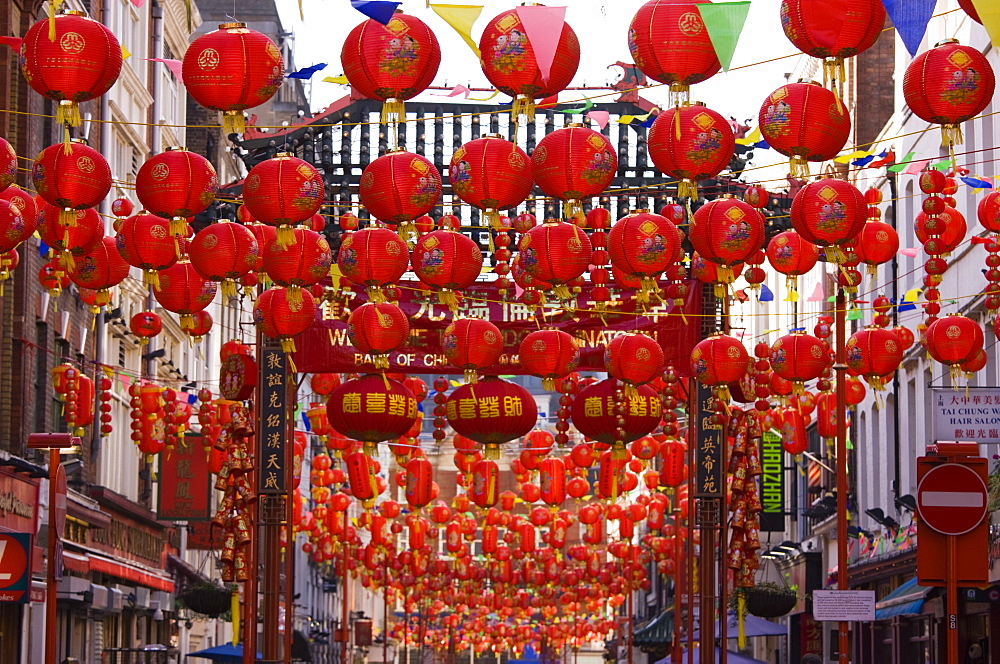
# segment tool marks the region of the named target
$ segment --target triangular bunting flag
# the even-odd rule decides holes
[[[174,75],[183,85],[182,70],[182,61],[174,59],[150,58],[146,58],[147,61],[160,62],[164,64]]]
[[[540,5],[516,7],[516,12],[519,19],[524,26],[528,42],[531,45],[543,84],[547,84],[565,19],[566,7],[548,7]]]
[[[761,289],[758,298],[758,302],[769,302],[774,300],[774,297],[773,293],[766,284],[761,284]]]
[[[968,186],[978,188],[987,188],[992,189],[993,187],[992,183],[982,179],[969,177],[960,177],[959,179]]]
[[[438,96],[453,97],[464,93],[464,98],[468,99],[471,90],[467,87],[463,85],[459,84],[454,87],[450,92],[442,94],[432,93],[432,96]]]
[[[480,17],[483,6],[475,5],[429,4],[432,10],[455,30],[476,54],[477,58],[481,57],[480,51],[477,44],[470,34],[475,21]]]
[[[750,6],[749,0],[740,2],[704,3],[696,4],[708,32],[715,51],[724,71],[728,71],[741,33],[745,23]]]
[[[384,25],[388,24],[401,2],[385,0],[351,0],[351,6],[370,18]]]
[[[588,98],[585,101],[584,106],[572,109],[560,111],[562,113],[572,115],[582,114],[590,110],[594,105],[593,101]]]
[[[817,283],[812,294],[807,298],[807,302],[823,302],[825,298],[824,297],[824,293],[822,283]]]
[[[761,131],[759,126],[754,128],[752,132],[744,138],[736,139],[736,143],[742,145],[752,145],[762,139]]]
[[[919,160],[911,163],[906,169],[904,174],[911,175],[917,175],[926,167],[930,160]]]
[[[591,111],[586,113],[586,117],[595,121],[599,126],[599,128],[603,130],[609,122],[610,118],[610,113],[607,111]]]
[[[972,3],[979,17],[980,21],[986,29],[994,48],[999,48],[1000,40],[1000,4],[993,0],[972,0]]]
[[[345,85],[349,84],[349,81],[345,75],[341,75],[336,77],[324,77],[321,82],[325,82],[338,84]]]
[[[286,78],[306,80],[310,79],[314,74],[326,68],[327,63],[316,63],[318,64],[303,68],[295,72],[290,73],[286,75]]]
[[[915,152],[909,152],[904,158],[895,164],[891,166],[889,166],[886,170],[890,172],[901,172],[907,168],[907,164],[911,162],[911,161],[915,155]]]
[[[935,7],[937,0],[883,0],[883,3],[892,22],[911,57],[916,55]]]

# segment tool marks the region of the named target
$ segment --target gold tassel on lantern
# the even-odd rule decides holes
[[[440,290],[438,293],[438,300],[441,305],[448,307],[448,309],[454,313],[458,311],[459,305],[458,296],[454,291],[445,288]]]
[[[284,249],[295,244],[296,244],[296,237],[294,233],[294,227],[287,224],[282,224],[277,227],[275,243],[279,248]]]
[[[176,238],[183,237],[187,237],[188,227],[186,218],[177,216],[170,219],[170,233]]]
[[[67,207],[61,209],[59,213],[58,223],[65,228],[76,227],[78,224],[77,212],[73,209]],[[67,236],[68,238],[68,231]]]
[[[963,143],[964,139],[961,125],[956,123],[957,124],[948,124],[942,125],[942,147],[952,147]]]
[[[560,300],[567,300],[572,299],[572,294],[568,286],[564,284],[560,284],[553,288],[553,294]]]
[[[564,209],[564,213],[567,220],[573,223],[580,219],[585,219],[582,203],[579,199],[569,199],[565,201]]]
[[[74,127],[82,125],[82,120],[79,107],[76,103],[70,100],[61,100],[56,111],[56,123]]]
[[[789,163],[790,169],[790,177],[797,179],[805,179],[810,177],[810,172],[808,162],[801,157],[796,155],[791,158]]]
[[[293,285],[286,290],[286,299],[289,309],[293,311],[297,311],[302,307],[303,297],[301,287]]]
[[[535,103],[533,98],[522,94],[518,94],[513,101],[511,111],[512,117],[517,118],[523,114],[530,121],[535,120]]]
[[[464,371],[464,379],[466,384],[474,384],[478,383],[478,370],[471,368],[465,368]],[[544,380],[543,382],[543,388],[544,386]]]
[[[242,111],[224,111],[222,118],[222,123],[223,133],[227,136],[234,133],[239,134],[243,134],[246,130],[245,119]]]
[[[143,284],[157,291],[161,290],[157,270],[145,270],[143,274]]]
[[[484,451],[484,458],[491,460],[497,460],[501,458],[500,450],[500,446],[495,443],[486,443]]]
[[[689,85],[680,83],[673,83],[670,85],[669,96],[669,104],[673,106],[678,107],[682,105],[686,105],[689,101],[689,93],[690,89]]]
[[[64,267],[67,273],[71,273],[75,271],[76,267],[75,258],[69,250],[60,252],[59,257],[59,264]]]
[[[498,232],[501,230],[500,217],[499,211],[494,208],[485,208],[483,211],[483,221],[493,230]]]
[[[678,197],[696,199],[698,198],[698,193],[697,184],[689,179],[685,178],[678,183]]]
[[[405,120],[405,106],[402,100],[394,98],[389,98],[384,101],[381,111],[380,122],[382,124],[395,123]]]

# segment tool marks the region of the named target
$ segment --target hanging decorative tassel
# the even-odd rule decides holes
[[[402,100],[394,98],[389,98],[384,101],[381,111],[380,122],[382,124],[397,123],[405,120],[405,106]]]
[[[942,125],[942,147],[952,147],[963,143],[964,139],[961,125],[956,123],[957,124],[950,124]]]
[[[745,614],[746,616],[746,599],[743,593],[739,593],[737,601],[738,633],[738,648],[742,650],[746,647]]]
[[[231,594],[231,610],[233,634],[233,638],[232,643],[234,646],[239,645],[240,639],[240,602],[239,593],[237,590],[233,590]]]
[[[48,38],[50,42],[54,42],[56,38],[55,11],[56,13],[57,6],[61,4],[62,0],[51,0],[49,4],[48,13]]]
[[[680,83],[671,83],[669,91],[669,104],[676,107],[680,107],[683,104],[687,104],[689,100],[689,93],[690,89],[689,85]]]
[[[790,176],[796,179],[805,179],[810,177],[810,172],[808,162],[801,157],[796,155],[791,158],[789,163],[790,167]]]
[[[246,130],[245,119],[242,111],[223,111],[222,123],[223,133],[228,136],[230,134],[243,134]]]
[[[466,384],[474,384],[478,382],[478,373],[477,369],[470,368],[466,368],[464,371],[464,377]]]
[[[497,460],[501,457],[499,445],[494,443],[488,443],[485,445],[484,456],[485,459],[493,460]]]
[[[561,284],[553,287],[553,294],[560,300],[568,300],[572,299],[572,295],[569,287],[565,284]]]
[[[76,227],[78,223],[77,211],[67,207],[60,210],[58,220],[59,224],[65,228]],[[64,239],[68,238],[68,229],[67,231],[67,235]]]
[[[698,199],[698,193],[697,184],[689,179],[685,178],[678,183],[678,198],[685,198]]]
[[[530,121],[534,121],[535,117],[535,103],[533,98],[522,94],[520,94],[513,100],[511,113],[514,118],[524,115]],[[515,134],[516,136],[516,127]]]
[[[577,199],[569,199],[565,201],[564,209],[564,213],[567,220],[574,223],[581,219],[585,220],[585,217],[581,200]]]
[[[294,233],[294,227],[287,224],[282,224],[277,227],[275,241],[277,246],[284,249],[297,243],[296,237]]]

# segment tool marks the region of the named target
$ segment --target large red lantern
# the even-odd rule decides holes
[[[617,152],[607,137],[581,124],[574,123],[551,132],[539,141],[532,154],[532,171],[535,181],[545,194],[566,202],[566,217],[576,220],[584,218],[581,199],[597,196],[609,186],[617,171],[618,165]]]
[[[464,234],[450,230],[437,230],[421,235],[412,251],[411,262],[414,272],[420,281],[437,290],[440,303],[449,307],[453,312],[458,309],[458,298],[457,294],[472,286],[481,274],[483,263],[482,250],[473,240]]]
[[[225,219],[207,226],[196,234],[189,246],[188,251],[191,262],[200,275],[213,281],[221,282],[221,291],[225,299],[237,296],[237,281],[247,274],[259,264],[261,249],[253,233],[245,226]]]
[[[780,11],[781,24],[787,38],[802,52],[816,58],[832,60],[832,66],[842,70],[843,58],[855,56],[873,46],[883,29],[886,15],[882,0],[845,0],[817,3],[806,0],[782,0]],[[835,80],[844,81],[843,74],[841,70]]]
[[[32,180],[38,195],[49,204],[62,209],[61,215],[65,224],[72,224],[75,219],[75,211],[97,206],[110,191],[112,180],[110,168],[103,155],[81,141],[75,140],[68,145],[57,144],[46,147],[37,156],[31,172]]]
[[[177,262],[177,256],[169,230],[170,222],[166,219],[153,215],[141,213],[123,220],[115,238],[118,250],[124,260],[131,265],[144,271],[144,282],[158,290],[160,287],[158,273]]]
[[[977,216],[980,223],[985,229],[993,233],[1000,233],[1000,192],[990,192],[981,199],[977,207]]]
[[[625,444],[649,434],[660,422],[662,411],[660,399],[654,389],[647,385],[639,385],[633,395],[626,394],[624,388],[612,377],[585,387],[576,395],[571,410],[572,422],[584,436],[615,447],[623,453]],[[625,422],[619,426],[619,413]]]
[[[180,325],[183,330],[189,329],[194,325],[193,314],[208,307],[216,295],[218,288],[217,284],[199,275],[190,262],[185,259],[161,271],[159,277],[160,289],[153,292],[157,301],[163,308],[180,315]]]
[[[519,13],[519,7],[505,11],[493,18],[484,29],[479,45],[481,66],[487,78],[497,89],[513,98],[512,114],[515,118],[523,113],[530,120],[534,118],[534,100],[556,94],[570,84],[579,66],[580,56],[580,47],[577,35],[564,20],[548,74],[544,75],[538,65],[535,53]],[[557,26],[547,25],[545,29],[555,33]]]
[[[348,334],[351,342],[361,353],[373,356],[372,361],[376,369],[387,369],[389,365],[389,353],[403,345],[409,336],[410,327],[408,318],[398,307],[390,303],[375,303],[367,302],[351,312],[348,322]]]
[[[710,37],[696,4],[679,0],[650,0],[638,10],[630,25],[628,36],[628,45],[634,62],[646,76],[670,85],[670,90],[676,98],[686,97],[690,85],[706,80],[718,72],[721,67]]]
[[[187,219],[204,211],[214,200],[218,185],[218,179],[215,169],[205,157],[181,147],[171,147],[143,163],[136,176],[136,193],[141,204],[151,213],[171,220],[171,234],[175,236],[187,236]]]
[[[699,103],[669,109],[659,114],[650,129],[648,140],[649,155],[656,167],[666,174],[678,179],[678,197],[698,198],[697,181],[715,177],[728,166],[733,157],[735,145],[735,137],[732,127],[723,116]]]
[[[477,382],[479,372],[499,362],[504,349],[503,336],[498,327],[489,321],[473,318],[463,318],[452,321],[442,334],[442,345],[445,355],[451,364],[463,369],[466,381],[472,383]]]
[[[331,250],[328,242],[324,236],[312,230],[303,228],[293,228],[291,232],[292,242],[284,245],[277,241],[268,245],[262,253],[262,263],[269,278],[277,285],[289,288],[289,296],[295,298],[300,289],[318,283],[329,274],[332,258]]]
[[[819,253],[817,246],[806,240],[798,233],[793,230],[780,233],[771,238],[768,244],[766,253],[770,264],[777,272],[786,275],[788,288],[793,289],[797,288],[797,277],[810,271],[818,261]]]
[[[412,393],[401,383],[381,375],[370,374],[343,383],[333,390],[327,402],[328,421],[335,430],[351,438],[365,442],[367,451],[371,452],[375,443],[397,439],[407,433],[419,415],[417,402]]]
[[[905,101],[914,114],[925,121],[942,125],[942,134],[945,144],[952,146],[962,142],[962,134],[959,124],[981,113],[989,104],[993,97],[995,89],[995,74],[987,58],[976,48],[961,45],[955,39],[948,39],[938,43],[936,47],[914,57],[907,67],[903,81],[903,92]]]
[[[580,359],[578,342],[568,333],[561,330],[551,329],[534,331],[526,335],[520,344],[518,358],[521,365],[530,374],[542,378],[542,388],[549,391],[555,390],[555,380],[566,376],[576,369]]]
[[[809,177],[808,161],[824,161],[834,158],[845,145],[850,134],[851,122],[845,106],[833,93],[814,82],[808,81],[788,84],[777,89],[762,104],[759,114],[759,125],[763,137],[772,148],[791,158],[791,176],[798,178]]]
[[[868,272],[871,277],[875,276],[878,265],[886,263],[893,259],[899,249],[899,238],[895,228],[880,220],[874,219],[866,222],[858,236],[854,250],[862,262],[868,266]]]
[[[488,459],[482,459],[473,464],[471,486],[469,492],[470,499],[478,506],[485,509],[495,506],[500,498],[498,488],[500,471],[496,462]]]
[[[702,384],[719,388],[720,395],[725,401],[729,400],[728,385],[739,381],[746,375],[750,360],[745,347],[740,341],[728,335],[717,333],[698,343],[691,352],[691,364],[693,375]]]
[[[221,24],[218,29],[201,36],[187,47],[183,60],[182,73],[186,90],[201,106],[223,112],[223,134],[242,133],[246,130],[243,111],[264,104],[277,92],[283,81],[284,63],[279,49],[266,35],[248,28],[245,23],[232,22]]]
[[[875,326],[869,326],[851,335],[846,342],[846,360],[849,369],[866,378],[869,385],[875,390],[884,390],[883,378],[898,369],[903,355],[903,349],[895,332]]]
[[[537,419],[537,406],[533,397],[524,387],[495,377],[486,377],[475,385],[467,384],[456,389],[449,395],[446,405],[446,415],[449,423],[456,432],[485,446],[484,454],[487,459],[499,459],[500,444],[525,436],[534,426]]]
[[[104,237],[92,250],[77,261],[74,269],[69,272],[70,278],[78,287],[92,289],[98,291],[104,291],[121,283],[128,275],[130,266],[123,260],[118,252],[115,239],[111,237]]]
[[[288,153],[280,153],[273,158],[260,162],[250,170],[244,182],[243,193],[244,206],[255,219],[277,227],[276,242],[281,245],[293,244],[295,240],[291,227],[312,217],[322,206],[325,188],[322,176],[313,165]]]
[[[587,235],[576,225],[555,220],[547,220],[541,225],[533,228],[523,235],[519,243],[519,263],[524,270],[534,278],[554,285],[553,292],[559,299],[566,300],[572,296],[566,283],[580,276],[589,268],[592,251],[591,243]]]
[[[779,377],[793,382],[793,391],[797,394],[801,393],[805,382],[819,377],[827,366],[829,358],[826,347],[817,337],[799,332],[794,332],[781,337],[772,344],[770,351],[770,360],[773,371]]]
[[[633,396],[635,387],[649,382],[660,375],[663,369],[664,358],[662,348],[655,339],[641,334],[627,333],[615,337],[606,345],[604,359],[605,367],[609,374],[626,385],[625,394]]]
[[[61,15],[40,20],[30,27],[21,42],[20,53],[21,70],[29,85],[38,93],[58,103],[56,123],[76,126],[82,123],[77,103],[97,98],[109,90],[119,77],[123,62],[121,45],[111,31],[99,22],[89,18],[84,12],[69,11]]]
[[[800,189],[793,200],[791,211],[791,219],[793,227],[805,240],[820,246],[831,247],[829,257],[834,258],[840,255],[837,246],[850,242],[861,232],[867,219],[867,206],[864,196],[860,190],[847,181],[830,178],[824,178],[810,183]]]
[[[258,328],[264,335],[279,339],[284,352],[295,352],[294,338],[310,327],[314,321],[317,307],[312,294],[304,288],[294,297],[289,294],[287,288],[273,287],[261,293],[254,305],[254,321]]]
[[[627,275],[641,278],[639,294],[646,298],[658,288],[656,278],[675,261],[681,240],[679,231],[674,223],[662,215],[641,211],[625,216],[616,222],[608,234],[607,251],[612,264]]]
[[[89,208],[70,212],[72,221],[67,223],[64,210],[40,201],[37,218],[38,224],[37,228],[40,239],[48,246],[60,252],[60,261],[67,269],[72,270],[76,259],[92,251],[102,239],[104,226],[100,217],[96,210]]]
[[[953,376],[960,376],[962,372],[960,365],[974,358],[983,347],[985,339],[982,327],[969,318],[956,314],[950,314],[932,322],[927,328],[925,334],[927,351],[934,360],[949,365]]]
[[[741,200],[734,198],[721,198],[709,202],[697,209],[689,229],[689,240],[700,257],[706,261],[717,264],[717,279],[720,284],[732,283],[735,278],[734,266],[744,262],[762,248],[764,240],[764,219],[759,211]]]
[[[382,122],[405,120],[404,101],[417,95],[428,87],[437,73],[441,58],[440,46],[434,34],[424,22],[413,16],[398,11],[385,25],[371,18],[362,22],[349,33],[342,46],[341,60],[345,75],[353,87],[366,97],[383,102]]]
[[[438,201],[442,190],[441,176],[436,167],[425,157],[402,149],[395,149],[372,161],[363,171],[358,189],[360,201],[374,218],[387,223],[394,224],[409,222],[431,211]]]
[[[414,457],[407,462],[405,470],[405,497],[409,506],[415,509],[423,508],[432,501],[433,469],[431,462],[426,457]]]
[[[483,217],[493,230],[500,230],[500,210],[516,207],[527,199],[533,185],[533,179],[530,160],[524,151],[516,145],[495,134],[491,134],[464,144],[453,153],[449,168],[449,180],[455,194],[462,200],[483,211]]]
[[[409,266],[409,253],[405,243],[396,233],[386,228],[370,227],[363,230],[347,234],[342,241],[338,254],[338,266],[342,274],[353,282],[367,287],[369,299],[373,301],[384,301],[384,295],[379,289],[398,280],[406,271]]]

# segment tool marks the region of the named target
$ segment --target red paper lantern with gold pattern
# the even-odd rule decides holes
[[[663,369],[664,357],[662,348],[657,341],[645,335],[634,333],[626,333],[613,338],[606,346],[604,359],[605,367],[610,375],[632,388],[647,383],[660,375]]]
[[[69,271],[70,279],[79,287],[103,291],[118,285],[128,276],[130,267],[121,257],[117,250],[116,241],[113,237],[103,237],[92,250],[76,261],[75,268]]]
[[[280,153],[273,158],[260,162],[250,170],[244,182],[243,193],[244,206],[255,219],[278,227],[276,239],[277,243],[284,245],[295,243],[290,227],[307,220],[317,213],[323,202],[325,188],[322,176],[313,165],[288,153]]]
[[[1000,233],[1000,192],[990,192],[981,199],[977,207],[977,216],[980,223],[984,228],[993,233]]]
[[[869,326],[850,335],[846,343],[846,362],[850,370],[865,378],[870,386],[875,390],[884,390],[883,378],[899,368],[903,354],[903,349],[895,332],[875,326]]]
[[[759,114],[759,125],[763,137],[772,148],[791,158],[791,173],[793,177],[809,177],[808,161],[825,161],[834,158],[845,145],[850,134],[851,122],[845,106],[831,91],[812,81],[787,84],[777,89],[763,102]]]
[[[17,156],[13,147],[4,139],[0,137],[0,193],[4,192],[9,186],[15,182],[17,171]]]
[[[104,226],[98,213],[92,208],[71,211],[68,222],[64,210],[39,200],[38,225],[37,229],[40,238],[48,246],[62,253],[61,260],[67,269],[72,269],[76,258],[89,253],[102,240]]]
[[[530,393],[522,386],[491,376],[480,380],[476,385],[466,384],[453,390],[446,403],[446,416],[449,423],[456,432],[485,446],[484,456],[488,459],[499,459],[499,444],[525,436],[534,426],[537,419],[537,405]]]
[[[66,223],[72,223],[74,216],[72,211],[95,207],[106,197],[111,188],[112,180],[110,168],[104,157],[97,151],[80,141],[75,140],[67,146],[59,144],[46,147],[36,157],[31,174],[37,194],[46,202],[61,209]]]
[[[781,337],[772,344],[769,357],[774,374],[781,378],[792,382],[794,393],[801,393],[805,382],[819,377],[828,365],[829,359],[826,347],[817,337],[799,332],[795,332]]]
[[[309,286],[318,283],[329,274],[332,256],[329,244],[324,236],[312,230],[296,227],[292,232],[293,242],[284,246],[278,242],[270,243],[262,253],[263,266],[269,278],[277,285],[292,289]]]
[[[767,247],[768,262],[778,272],[787,276],[788,287],[792,289],[797,288],[797,276],[808,273],[815,265],[818,260],[819,254],[817,246],[806,240],[797,232],[793,230],[780,233],[771,238]]]
[[[352,495],[363,502],[372,500],[379,494],[374,465],[378,461],[361,452],[354,452],[344,456],[344,462],[347,469],[348,480]]]
[[[408,318],[398,307],[390,303],[376,303],[366,302],[350,313],[348,324],[348,334],[351,342],[361,353],[373,355],[373,363],[376,369],[387,369],[389,365],[388,354],[403,345],[409,336],[410,326]]]
[[[223,134],[243,133],[245,129],[243,111],[263,104],[273,97],[281,86],[284,76],[284,64],[282,56],[275,43],[262,33],[248,28],[245,23],[232,22],[221,24],[219,29],[200,36],[187,47],[183,58],[182,73],[186,90],[199,104],[207,108],[223,112]]]
[[[405,468],[405,497],[409,506],[414,509],[419,509],[424,507],[432,501],[433,469],[431,462],[426,457],[417,457],[409,460]]]
[[[530,194],[533,184],[531,163],[525,152],[516,145],[495,134],[491,134],[464,144],[452,155],[448,173],[452,189],[459,198],[484,212],[483,217],[493,230],[500,230],[500,218],[499,211],[520,205]]]
[[[492,85],[514,99],[511,113],[515,117],[525,113],[531,120],[534,116],[534,100],[556,94],[568,86],[577,72],[580,61],[580,46],[576,33],[564,20],[560,26],[550,22],[544,28],[552,34],[560,30],[559,36],[547,75],[541,71],[521,16],[522,12],[530,12],[533,8],[521,6],[498,14],[486,25],[479,43],[481,65],[484,73]]]
[[[386,228],[371,227],[349,234],[343,239],[338,254],[338,265],[341,273],[353,282],[368,287],[370,298],[378,294],[377,289],[397,281],[406,271],[409,266],[409,254],[405,242],[394,232]]]
[[[420,281],[438,291],[441,304],[448,305],[454,312],[458,306],[457,294],[472,286],[481,274],[483,263],[482,250],[472,239],[462,233],[449,230],[437,230],[422,235],[412,249],[411,262],[414,272]]]
[[[341,382],[339,374],[333,373],[317,373],[310,376],[310,386],[314,393],[323,396],[328,396]]]
[[[728,402],[728,385],[739,381],[746,375],[750,361],[746,348],[740,341],[728,335],[717,333],[699,342],[692,351],[690,360],[693,374],[700,383],[708,386],[720,388],[720,397]]]
[[[731,283],[735,277],[732,267],[746,261],[762,248],[764,240],[764,219],[759,211],[741,200],[734,198],[723,198],[708,202],[697,210],[688,231],[688,238],[698,255],[705,260],[718,265],[718,278],[721,283]]]
[[[563,459],[556,457],[549,457],[542,460],[539,466],[539,485],[542,501],[553,507],[558,507],[563,503],[566,497],[566,467]]]
[[[38,220],[32,204],[32,210],[23,210],[21,205],[12,200],[0,199],[0,253],[5,253],[14,249],[31,236],[37,229]]]
[[[893,259],[899,248],[899,238],[895,229],[887,223],[877,219],[873,219],[866,222],[858,236],[854,248],[860,260],[868,266],[868,273],[874,277],[878,265],[887,263]]]
[[[946,144],[954,145],[962,142],[959,124],[980,114],[989,104],[993,97],[995,89],[995,74],[987,58],[976,48],[962,45],[953,39],[947,39],[913,58],[906,70],[903,81],[904,100],[915,115],[927,122],[941,124]]]
[[[158,273],[176,263],[177,257],[175,249],[169,230],[170,222],[166,219],[150,214],[140,213],[124,220],[115,239],[118,250],[124,260],[134,267],[144,270],[144,281],[159,289]]]
[[[581,199],[597,196],[609,186],[617,171],[618,165],[617,152],[607,137],[581,124],[574,123],[549,133],[539,141],[532,154],[532,172],[536,183],[546,195],[566,201],[566,216],[573,219],[584,219]]]
[[[417,17],[397,11],[386,25],[371,18],[362,22],[349,33],[342,46],[341,60],[345,75],[353,87],[366,97],[383,102],[382,122],[405,120],[403,102],[417,95],[428,87],[437,73],[441,58],[440,44],[431,29]]]
[[[191,327],[185,330],[194,343],[199,343],[202,339],[212,328],[213,324],[213,320],[209,312],[203,310],[196,312],[192,316],[192,322]]]
[[[363,171],[358,189],[360,201],[374,218],[387,223],[394,224],[409,222],[431,211],[438,202],[442,189],[441,176],[436,167],[425,157],[402,149],[392,150],[371,162]]]
[[[589,268],[592,251],[591,243],[587,235],[574,224],[547,219],[542,225],[533,228],[523,235],[519,243],[519,265],[531,276],[554,286],[553,291],[559,299],[570,299],[570,293],[566,284],[580,276]]]
[[[496,505],[499,500],[498,486],[500,473],[498,465],[494,460],[480,459],[472,467],[472,482],[469,492],[469,496],[473,503],[482,508],[487,509]]]
[[[473,383],[477,381],[479,372],[498,363],[504,350],[503,337],[498,327],[489,321],[475,318],[461,318],[454,321],[446,327],[442,335],[442,347],[449,362],[464,370],[466,381]]]
[[[781,24],[787,38],[802,52],[816,58],[831,58],[840,59],[855,56],[873,46],[881,33],[885,22],[886,14],[882,0],[846,0],[816,3],[805,0],[782,0],[780,11]]]
[[[640,293],[650,293],[657,289],[656,277],[675,262],[681,241],[680,232],[674,223],[662,215],[642,211],[622,217],[613,225],[608,235],[607,249],[613,268],[617,268],[626,275],[640,278]]]
[[[48,291],[51,296],[57,297],[68,287],[71,282],[65,268],[58,261],[54,260],[47,263],[40,268],[38,272],[38,278],[40,285]]]
[[[143,311],[133,315],[130,320],[129,325],[131,332],[140,338],[140,343],[144,345],[148,343],[149,339],[159,334],[162,330],[162,321],[159,315],[154,312],[148,311]]]
[[[983,331],[980,325],[970,319],[958,314],[950,314],[932,322],[927,328],[925,334],[927,351],[935,361],[952,366],[953,372],[960,373],[959,365],[975,357],[983,347],[985,339]]]
[[[640,7],[629,26],[628,45],[634,62],[645,75],[669,86],[672,93],[686,93],[690,85],[706,80],[716,74],[721,67],[710,37],[696,4],[682,0],[651,0]]]
[[[656,167],[664,173],[679,180],[677,196],[698,198],[697,181],[715,177],[727,167],[732,159],[735,146],[735,135],[729,123],[723,116],[699,103],[680,107],[670,108],[657,116],[649,131],[648,144],[649,155]]]
[[[101,96],[112,87],[120,75],[123,62],[121,45],[111,31],[100,22],[89,18],[84,12],[70,11],[64,14],[38,21],[29,28],[20,45],[21,70],[27,82],[36,92],[57,102],[56,123],[77,126],[82,122],[77,104]]]
[[[524,337],[519,348],[518,358],[521,365],[529,374],[542,378],[543,389],[551,391],[555,390],[555,380],[567,376],[575,370],[580,361],[579,344],[570,334],[561,330],[549,329],[533,331]]]
[[[171,233],[176,236],[187,236],[187,219],[204,211],[214,201],[218,186],[218,179],[215,169],[205,157],[181,147],[173,147],[144,161],[136,176],[136,193],[141,204],[151,213],[171,220]]]
[[[928,221],[928,215],[922,211],[917,213],[914,223],[914,230],[917,240],[924,245],[927,252],[937,255],[954,251],[965,238],[967,231],[967,223],[964,215],[954,208],[946,205],[941,213],[933,217],[939,229],[937,236],[933,241],[941,244],[932,252],[929,242],[930,238],[926,228]]]
[[[659,451],[662,462],[659,476],[661,485],[670,488],[675,488],[684,483],[687,479],[686,457],[687,451],[684,443],[676,440],[667,440],[662,443]]]
[[[608,445],[625,444],[649,434],[659,425],[662,412],[661,402],[655,390],[647,385],[639,385],[634,395],[622,394],[621,405],[624,422],[620,428],[616,408],[615,392],[623,388],[614,378],[608,378],[583,388],[575,397],[571,410],[572,422],[584,436]]]
[[[221,290],[224,298],[234,297],[237,293],[237,281],[254,269],[260,262],[261,249],[253,233],[245,226],[225,219],[207,226],[197,233],[189,245],[188,251],[191,262],[200,275],[213,281],[221,282]]]
[[[153,292],[158,303],[165,309],[180,315],[180,324],[183,331],[192,328],[194,323],[193,314],[208,307],[216,295],[218,288],[216,282],[208,280],[200,275],[189,261],[183,260],[160,271],[159,279],[160,289]]]
[[[286,288],[272,287],[262,293],[254,304],[254,321],[257,327],[264,335],[280,339],[284,352],[294,352],[295,348],[293,338],[310,327],[315,320],[316,306],[313,296],[307,289],[299,289],[297,296],[291,296]]]
[[[370,374],[343,383],[333,390],[327,402],[327,414],[330,425],[337,431],[348,437],[368,443],[368,450],[377,442],[397,439],[407,433],[419,415],[415,398],[402,383],[381,375]]]
[[[794,229],[807,241],[820,246],[842,245],[851,241],[861,232],[867,219],[867,204],[863,193],[847,181],[831,178],[825,178],[809,183],[802,187],[793,199],[791,211],[791,219]],[[831,251],[840,253],[835,248]]]

